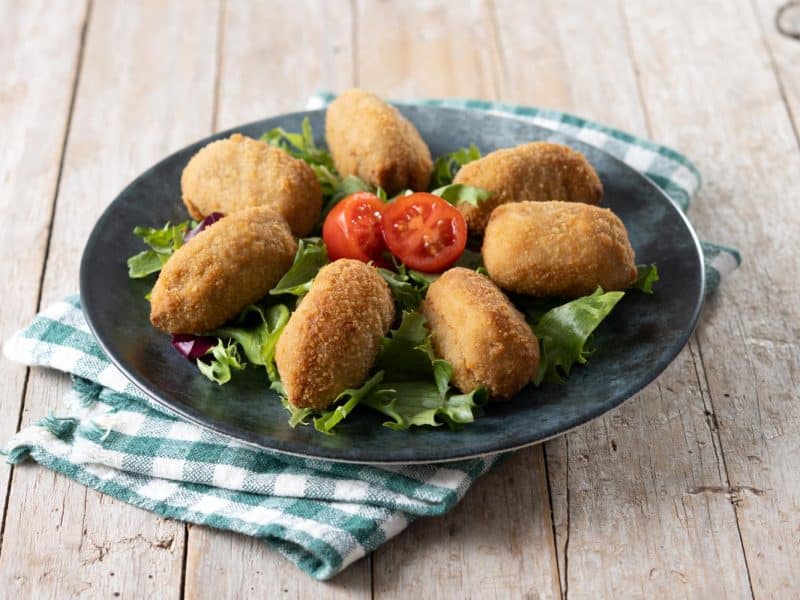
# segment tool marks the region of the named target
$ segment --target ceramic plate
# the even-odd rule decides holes
[[[337,427],[335,436],[326,436],[309,427],[290,428],[285,410],[274,393],[268,390],[263,369],[249,367],[223,387],[209,381],[171,347],[169,338],[149,324],[149,304],[144,298],[154,280],[129,280],[125,260],[144,248],[132,232],[135,225],[162,226],[166,221],[179,222],[188,218],[181,200],[180,174],[192,155],[209,142],[239,131],[254,138],[279,125],[289,131],[299,131],[303,118],[308,116],[320,143],[324,125],[324,110],[294,113],[241,126],[200,141],[168,157],[134,180],[110,205],[98,221],[83,252],[80,277],[81,298],[88,322],[107,355],[132,381],[157,402],[207,428],[248,444],[291,454],[357,463],[417,463],[455,460],[527,446],[559,434],[604,414],[643,388],[664,370],[686,343],[696,324],[703,302],[704,274],[699,244],[683,213],[649,179],[599,149],[519,119],[457,109],[400,105],[400,110],[414,123],[436,156],[474,142],[484,153],[539,139],[565,143],[584,153],[600,175],[605,190],[603,204],[622,218],[629,232],[638,263],[657,263],[661,278],[653,295],[629,292],[595,334],[596,349],[588,365],[576,367],[565,385],[528,386],[509,402],[488,407],[486,414],[456,433],[442,427],[397,432],[381,426],[383,416],[368,410],[358,411]]]

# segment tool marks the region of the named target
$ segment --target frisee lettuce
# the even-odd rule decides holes
[[[592,333],[611,311],[625,294],[624,292],[605,292],[599,287],[593,294],[576,299],[551,309],[530,323],[540,343],[540,362],[538,371],[533,380],[536,386],[543,382],[562,383],[575,363],[583,364],[587,362],[588,351],[586,343]]]
[[[134,228],[133,233],[143,241],[149,248],[129,258],[127,262],[129,277],[135,279],[141,278],[160,271],[163,266],[174,252],[184,244],[184,236],[188,230],[196,225],[194,221],[188,220],[173,226],[169,222],[161,228],[154,228],[138,226]]]
[[[276,346],[279,338],[290,317],[290,311],[285,305],[279,304],[264,308],[254,305],[250,305],[244,309],[237,320],[238,326],[221,327],[211,332],[211,335],[234,341],[241,347],[247,360],[254,365],[264,366],[271,382],[277,380],[278,375],[274,360]],[[248,320],[252,320],[254,316],[256,323],[247,325]]]
[[[316,145],[310,120],[306,117],[302,120],[301,133],[289,133],[279,126],[263,134],[260,139],[268,144],[282,149],[294,157],[301,159],[310,164],[324,166],[330,173],[335,170],[330,152],[326,149]]]
[[[217,344],[208,352],[213,357],[211,361],[205,362],[202,357],[196,360],[197,367],[204,376],[220,385],[230,382],[232,374],[231,370],[242,370],[246,367],[244,363],[240,358],[238,352],[238,345],[234,342],[230,342],[226,344],[223,340],[219,340]]]
[[[287,272],[269,292],[272,296],[285,294],[301,296],[308,292],[319,270],[329,262],[325,245],[320,238],[308,238],[300,240],[293,264]]]
[[[637,265],[637,278],[631,287],[639,290],[645,293],[652,294],[653,292],[653,286],[659,279],[658,272],[656,264],[644,265]]]
[[[458,170],[463,166],[468,163],[481,158],[481,153],[475,144],[471,144],[468,148],[460,148],[450,153],[445,154],[437,158],[434,163],[433,172],[430,185],[432,189],[438,188],[451,184]]]

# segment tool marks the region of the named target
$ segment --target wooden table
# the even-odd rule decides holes
[[[487,98],[565,109],[671,145],[696,160],[706,184],[690,213],[702,237],[741,248],[746,261],[710,300],[691,343],[657,381],[617,410],[556,440],[520,452],[477,483],[458,508],[443,518],[421,520],[327,585],[310,580],[259,541],[163,519],[94,492],[33,464],[0,469],[2,531],[0,597],[224,598],[229,597],[390,598],[673,597],[797,597],[800,593],[800,335],[800,151],[800,42],[777,34],[773,22],[778,0],[653,0],[430,2],[188,0],[168,2],[0,0],[0,280],[6,284],[0,308],[0,336],[5,339],[41,307],[77,289],[78,261],[95,218],[128,181],[163,156],[217,129],[301,108],[312,90],[360,85],[392,98],[447,96]],[[68,378],[1,361],[0,441],[59,406]]]

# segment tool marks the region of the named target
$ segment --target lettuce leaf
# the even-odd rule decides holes
[[[632,284],[631,288],[635,288],[645,293],[652,294],[653,292],[653,286],[659,279],[658,271],[656,264],[644,265],[637,265],[637,271],[638,273],[636,281]]]
[[[461,425],[473,422],[478,408],[488,399],[484,388],[477,388],[468,394],[452,394],[448,396],[441,395],[436,385],[429,381],[407,381],[379,386],[361,403],[388,416],[391,420],[385,422],[384,426],[396,430],[405,430],[413,426],[421,426],[425,425],[437,427],[446,424],[453,430]]]
[[[541,353],[539,369],[534,378],[534,384],[539,385],[542,381],[562,383],[575,363],[584,364],[590,351],[585,347],[588,338],[624,295],[624,292],[605,292],[599,287],[593,294],[576,299],[551,309],[530,324],[539,340]]]
[[[264,308],[253,305],[246,307],[239,317],[240,326],[219,328],[213,331],[211,335],[232,340],[240,345],[248,361],[253,364],[265,367],[270,381],[276,381],[278,376],[274,361],[275,351],[278,340],[290,317],[290,310],[284,305],[280,304]],[[256,317],[256,324],[249,326],[243,325],[251,315]]]
[[[329,151],[315,144],[313,132],[309,119],[305,117],[302,122],[301,133],[290,133],[279,127],[264,133],[260,139],[270,145],[280,148],[295,157],[303,160],[311,165],[319,165],[324,167],[330,172],[335,171],[333,161]]]
[[[436,189],[431,192],[432,194],[440,197],[452,205],[457,206],[464,204],[469,204],[476,207],[482,202],[490,198],[492,193],[484,189],[464,184],[450,184]]]
[[[308,292],[318,271],[329,262],[325,245],[319,238],[300,239],[297,252],[292,266],[269,293],[271,295],[287,294],[301,296]]]
[[[325,194],[325,190],[323,190],[323,195],[331,197],[323,208],[321,216],[322,222],[333,207],[342,199],[354,193],[361,192],[367,192],[376,193],[375,188],[365,181],[354,175],[348,175],[330,186],[330,194]]]
[[[236,343],[232,342],[226,344],[220,339],[216,346],[211,349],[212,361],[206,362],[201,359],[196,360],[197,367],[204,376],[220,385],[223,385],[231,380],[231,369],[240,370],[245,368],[244,364],[240,359],[238,353],[238,347]]]
[[[355,407],[371,394],[373,390],[381,381],[384,375],[383,371],[379,371],[358,388],[348,389],[340,393],[335,400],[335,404],[334,408],[321,412],[319,417],[314,418],[314,426],[316,430],[329,435],[333,433],[333,428],[350,414]]]
[[[183,245],[186,232],[196,223],[188,220],[173,226],[169,223],[165,224],[163,228],[154,228],[138,226],[134,228],[133,234],[140,237],[149,248],[129,258],[127,262],[128,266],[129,277],[136,279],[145,277],[160,270],[174,252]]]
[[[468,148],[460,148],[450,153],[445,154],[437,158],[434,163],[433,174],[431,180],[431,188],[435,189],[451,184],[454,177],[458,170],[464,165],[482,157],[480,151],[473,143]]]

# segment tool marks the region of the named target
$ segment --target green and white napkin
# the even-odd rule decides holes
[[[6,357],[27,365],[51,368],[72,374],[72,389],[64,396],[65,407],[60,416],[51,415],[17,433],[7,445],[8,462],[17,463],[28,457],[81,483],[162,516],[260,537],[308,574],[326,580],[403,530],[415,517],[445,514],[461,499],[473,481],[496,463],[497,456],[444,464],[377,467],[299,458],[245,446],[185,421],[151,401],[108,361],[89,331],[77,296],[72,296],[43,310],[28,327],[15,334],[3,345]],[[700,185],[700,175],[689,160],[670,149],[567,114],[526,107],[470,100],[427,100],[420,103],[511,113],[600,147],[647,175],[685,210]],[[725,273],[739,265],[739,255],[735,250],[704,242],[708,291],[712,291]],[[329,93],[313,96],[309,107],[322,107],[333,98]]]

